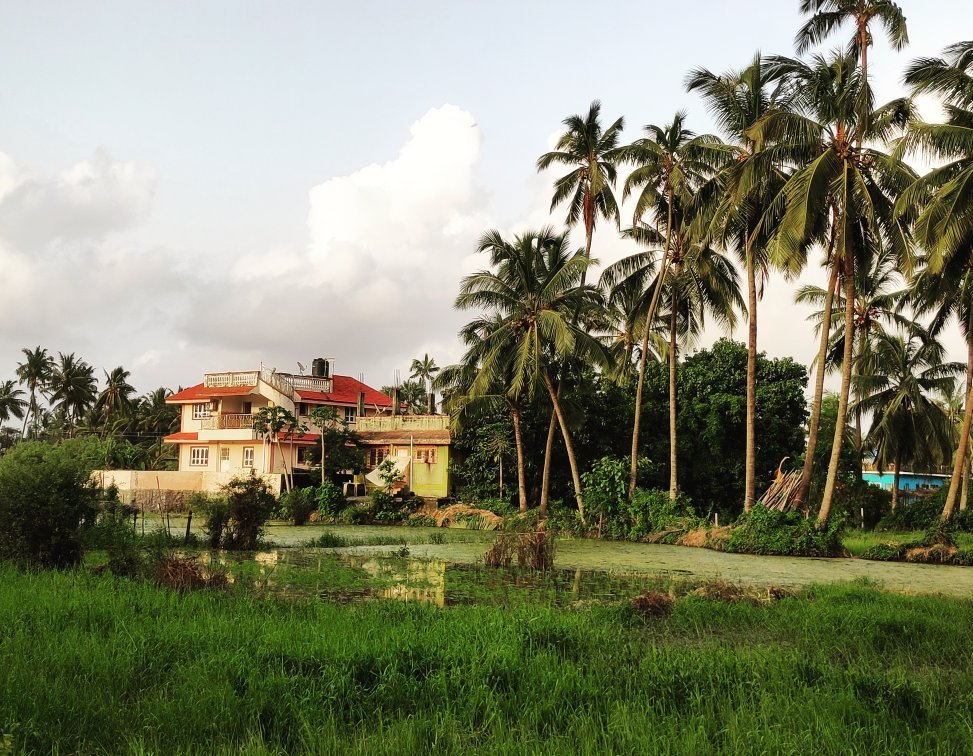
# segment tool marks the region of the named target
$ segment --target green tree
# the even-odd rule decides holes
[[[756,138],[772,140],[782,157],[797,168],[782,190],[785,208],[774,242],[775,252],[793,268],[803,267],[809,248],[820,243],[827,251],[831,282],[843,277],[845,336],[836,433],[827,481],[818,514],[818,524],[823,528],[830,515],[837,477],[850,392],[853,360],[856,255],[867,257],[887,245],[906,268],[911,252],[906,226],[894,217],[894,205],[899,195],[915,180],[915,174],[904,162],[876,146],[907,123],[910,111],[907,102],[899,99],[873,111],[871,93],[852,58],[839,55],[826,59],[817,55],[808,63],[786,58],[775,58],[772,75],[798,90],[794,111],[769,113],[750,130]],[[818,366],[823,371],[830,323],[823,326]],[[806,466],[799,497],[806,498],[811,472]],[[817,393],[812,408],[812,430],[820,411],[820,397]],[[860,118],[860,101],[868,102],[869,118]],[[809,456],[812,460],[816,434],[809,438]]]
[[[133,401],[135,390],[128,381],[131,373],[120,366],[113,369],[110,373],[105,370],[105,385],[94,404],[94,408],[101,411],[104,415],[104,429],[102,434],[103,438],[111,419],[131,413],[134,408]]]
[[[493,270],[479,272],[463,279],[456,305],[460,310],[479,309],[497,317],[496,329],[484,335],[484,347],[480,373],[473,385],[474,391],[486,393],[495,376],[503,375],[507,366],[511,366],[507,391],[514,396],[525,396],[546,388],[560,427],[569,461],[580,518],[584,519],[584,507],[579,470],[564,409],[553,382],[551,368],[555,360],[573,357],[594,363],[607,364],[607,354],[602,344],[574,321],[574,314],[600,306],[601,297],[596,289],[579,283],[590,260],[583,251],[570,253],[566,235],[556,235],[549,228],[537,232],[527,232],[508,242],[496,231],[488,232],[481,241],[479,249],[490,253]]]
[[[282,449],[281,440],[282,436],[299,437],[304,435],[306,429],[288,409],[278,406],[260,407],[253,415],[253,428],[257,435],[276,446],[281,458],[284,469],[284,480],[288,492],[293,486],[292,472],[288,466],[287,459]]]
[[[891,508],[896,509],[899,493],[899,475],[902,464],[931,466],[948,459],[951,453],[952,429],[948,415],[934,398],[937,394],[950,394],[954,390],[956,375],[963,370],[963,363],[944,363],[944,349],[936,340],[920,337],[913,332],[908,334],[879,332],[874,341],[874,370],[858,378],[860,384],[858,410],[872,415],[873,421],[866,442],[875,450],[877,467],[881,471],[891,465],[894,475]]]
[[[24,392],[16,388],[16,384],[11,380],[0,382],[0,423],[10,420],[12,418],[22,419],[28,410],[29,406],[28,402],[22,399]]]
[[[652,294],[645,309],[632,436],[629,497],[634,493],[638,467],[639,438],[644,377],[649,352],[648,344],[663,286],[670,266],[676,225],[673,214],[680,202],[683,207],[690,205],[693,193],[711,173],[724,153],[713,146],[720,141],[711,135],[698,136],[685,127],[685,113],[677,112],[670,123],[662,127],[650,124],[644,127],[647,136],[624,148],[623,157],[634,168],[625,181],[623,196],[636,195],[632,232],[647,237],[653,229],[639,225],[647,215],[653,228],[665,228],[665,238],[661,251],[661,261]],[[639,264],[645,266],[649,260],[642,259]],[[611,286],[617,282],[609,280]]]
[[[20,383],[26,386],[29,393],[29,400],[27,413],[25,414],[22,435],[27,438],[27,430],[29,421],[33,419],[36,425],[39,410],[38,395],[44,391],[52,378],[55,364],[53,359],[46,350],[38,346],[33,350],[26,348],[22,349],[25,359],[17,365],[16,374]]]
[[[727,147],[731,158],[713,180],[710,232],[721,245],[734,251],[743,264],[747,281],[748,347],[746,453],[744,511],[749,512],[755,500],[756,468],[756,378],[758,343],[758,278],[766,282],[771,265],[769,240],[774,226],[767,218],[787,177],[779,163],[773,157],[773,145],[753,137],[750,130],[759,120],[775,110],[789,110],[795,93],[790,88],[775,86],[769,81],[767,66],[759,52],[745,69],[717,75],[704,68],[693,70],[687,80],[687,89],[701,94],[711,114],[729,140]]]
[[[917,59],[907,69],[905,80],[915,94],[930,94],[943,98],[947,122],[940,124],[914,123],[903,143],[903,150],[918,149],[942,164],[921,178],[900,200],[899,211],[907,218],[915,217],[916,240],[927,252],[927,282],[917,288],[925,305],[938,303],[937,321],[943,322],[951,315],[956,314],[967,342],[969,375],[973,366],[973,313],[970,308],[973,261],[973,40],[946,47],[943,57]],[[973,384],[968,380],[963,425],[951,480],[942,515],[943,520],[949,519],[955,507],[964,465],[968,455],[970,431],[973,423]]]
[[[76,358],[74,354],[59,353],[48,387],[50,401],[53,406],[61,411],[70,432],[80,421],[85,412],[94,404],[97,394],[97,382],[94,376],[94,368],[82,359]]]

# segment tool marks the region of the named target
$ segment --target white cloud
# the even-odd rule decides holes
[[[81,161],[53,177],[16,173],[11,161],[0,162],[0,183],[0,235],[25,253],[36,254],[53,241],[66,244],[100,240],[110,233],[130,228],[140,223],[148,214],[157,179],[155,170],[150,166],[134,162],[115,161],[104,150],[97,150],[92,157]]]

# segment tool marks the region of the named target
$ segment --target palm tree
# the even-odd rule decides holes
[[[687,80],[687,90],[700,92],[724,134],[729,137],[732,160],[714,179],[717,186],[714,199],[713,233],[722,245],[733,249],[742,262],[746,272],[748,295],[748,360],[747,369],[746,454],[744,512],[749,512],[755,500],[756,461],[756,379],[758,322],[757,317],[758,290],[757,279],[766,280],[770,267],[768,231],[774,226],[764,220],[787,177],[773,157],[766,143],[753,139],[748,131],[770,111],[790,108],[794,91],[787,87],[771,86],[767,76],[767,67],[758,52],[751,63],[744,70],[718,75],[701,68],[691,72]]]
[[[854,33],[849,46],[848,55],[855,60],[860,60],[863,78],[868,79],[868,49],[872,43],[871,25],[876,20],[884,26],[890,44],[895,51],[901,51],[909,42],[906,20],[900,6],[889,0],[802,0],[800,9],[802,14],[812,14],[796,36],[795,43],[797,54],[802,55],[815,45],[819,44],[846,21],[851,21],[854,26]]]
[[[635,402],[629,487],[629,498],[634,494],[638,463],[638,447],[645,373],[648,356],[648,344],[664,281],[671,261],[673,218],[669,213],[675,209],[677,202],[690,203],[692,193],[719,167],[718,163],[726,155],[713,135],[697,135],[685,127],[685,113],[677,112],[670,123],[662,127],[650,124],[644,127],[647,136],[624,148],[623,158],[635,167],[625,181],[623,198],[637,193],[632,227],[638,228],[647,214],[655,228],[665,227],[665,240],[661,250],[660,273],[645,313]]]
[[[600,305],[600,296],[596,288],[579,283],[590,260],[583,251],[570,252],[566,235],[556,235],[550,228],[536,232],[527,232],[508,242],[496,231],[488,232],[480,242],[479,249],[490,253],[494,270],[478,272],[463,279],[455,305],[460,309],[480,309],[497,318],[493,329],[484,335],[481,367],[472,387],[474,393],[486,393],[494,379],[509,369],[508,392],[514,397],[528,396],[546,388],[561,430],[570,466],[580,518],[585,521],[580,475],[568,424],[552,376],[552,367],[557,359],[575,357],[599,364],[607,364],[607,355],[602,344],[576,322],[575,315]]]
[[[973,267],[973,194],[969,191],[973,183],[973,40],[946,47],[943,57],[918,59],[907,68],[905,79],[915,94],[934,94],[944,99],[947,118],[944,124],[915,123],[903,142],[903,149],[919,149],[943,164],[923,177],[900,199],[900,210],[905,217],[916,215],[915,226],[916,241],[927,251],[928,286],[940,293],[925,297],[926,302],[940,302],[938,319],[945,320],[953,313],[957,316],[968,345],[968,374],[973,369],[973,312],[970,308],[971,278]],[[963,425],[952,476],[942,517],[947,520],[954,510],[968,449],[973,412],[973,393],[968,379]]]
[[[872,347],[875,339],[886,326],[895,325],[902,329],[913,328],[913,321],[901,314],[906,293],[902,289],[896,261],[889,248],[880,250],[867,261],[867,266],[859,267],[856,272],[856,300],[854,304],[855,337],[852,386],[856,391],[857,377],[877,370]],[[834,302],[834,291],[828,292],[816,286],[809,285],[800,288],[795,297],[797,303],[812,305],[818,308],[808,318],[815,323],[815,332],[820,338],[822,325],[827,321],[831,325],[826,362],[827,370],[840,370],[844,346],[844,331],[839,325],[844,306],[841,301]],[[855,430],[856,460],[859,477],[861,472],[861,461],[864,450],[862,433],[861,412],[855,412]],[[823,307],[831,303],[831,314],[826,316]],[[856,394],[855,403],[862,398]]]
[[[872,112],[870,91],[851,57],[836,55],[828,59],[816,55],[810,63],[786,58],[774,58],[770,75],[795,88],[795,110],[770,112],[751,129],[752,136],[776,142],[776,151],[797,169],[781,190],[785,209],[773,243],[773,253],[796,268],[803,267],[810,247],[819,243],[828,250],[829,288],[842,279],[845,304],[841,386],[834,443],[818,519],[819,527],[827,525],[838,473],[851,385],[855,323],[856,281],[856,255],[865,258],[888,245],[903,268],[907,268],[911,250],[905,224],[894,217],[894,201],[915,179],[915,174],[898,158],[868,144],[882,141],[908,121],[909,109],[907,101],[895,100],[861,119],[859,103],[864,99]],[[813,460],[821,398],[816,388],[807,458]],[[823,323],[818,361],[819,374],[823,371],[830,323]],[[806,461],[799,496],[803,500],[810,486],[810,464]],[[824,310],[830,319],[830,306]]]
[[[49,384],[51,404],[62,411],[66,422],[70,425],[76,425],[84,414],[95,402],[97,393],[97,382],[94,376],[94,369],[84,360],[76,358],[73,353],[67,355],[60,353]]]
[[[25,357],[24,361],[18,364],[16,371],[17,378],[21,384],[26,386],[29,393],[28,409],[24,417],[24,424],[22,435],[26,437],[28,424],[31,418],[36,421],[39,411],[38,394],[42,392],[48,384],[52,376],[54,367],[54,360],[47,352],[47,350],[38,346],[34,349],[25,348],[21,350]]]
[[[422,382],[428,392],[432,395],[432,389],[433,379],[440,369],[432,358],[426,352],[421,359],[413,359],[410,369],[411,371],[411,378]],[[433,414],[435,410],[435,401],[434,396],[429,396],[428,408],[429,414]]]
[[[104,437],[112,418],[129,414],[133,408],[133,397],[135,390],[128,381],[131,373],[120,366],[110,372],[104,371],[106,380],[105,387],[99,395],[94,405],[95,409],[99,410],[104,413],[102,437]]]
[[[858,377],[860,398],[856,405],[859,412],[872,414],[873,422],[866,441],[876,452],[876,463],[880,471],[891,465],[894,473],[892,508],[896,509],[899,492],[899,475],[902,464],[934,465],[950,457],[952,429],[948,415],[932,396],[936,394],[949,394],[954,390],[955,376],[963,370],[963,363],[943,363],[944,349],[936,340],[919,336],[915,331],[891,334],[880,330],[874,340],[875,371]]]
[[[12,380],[0,382],[0,423],[10,420],[13,417],[19,419],[23,418],[29,407],[28,402],[22,399],[24,392],[16,388],[16,383]]]
[[[663,238],[669,238],[673,244],[670,256],[672,264],[661,282],[657,278],[643,292],[653,291],[661,285],[664,292],[662,303],[668,335],[667,354],[669,365],[670,455],[670,497],[674,500],[678,493],[677,372],[680,339],[690,340],[702,331],[707,314],[711,314],[730,328],[735,324],[735,309],[743,307],[736,272],[731,263],[703,240],[695,239],[690,228],[692,218],[676,201],[677,208],[662,210],[660,214],[674,219],[675,228],[661,233],[651,228],[642,227],[630,230],[627,235],[645,245],[658,245]],[[655,269],[654,256],[644,251],[623,259],[606,269],[602,280],[614,290],[634,282],[649,282]]]

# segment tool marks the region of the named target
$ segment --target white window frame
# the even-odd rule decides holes
[[[204,403],[193,403],[192,418],[196,420],[208,419],[211,415],[211,404],[208,402]]]
[[[248,446],[243,448],[243,468],[252,468],[254,465],[254,446]]]
[[[357,407],[344,407],[344,422],[347,424],[356,424],[357,420]]]
[[[208,467],[208,462],[209,446],[190,446],[189,463],[190,467]]]

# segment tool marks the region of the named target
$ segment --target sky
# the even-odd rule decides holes
[[[767,54],[793,54],[793,37],[801,22],[797,0],[581,3],[573,0],[358,2],[30,2],[5,1],[0,29],[0,380],[12,378],[24,346],[81,356],[100,370],[123,365],[139,391],[197,383],[205,372],[253,369],[261,362],[286,372],[319,356],[334,358],[336,370],[380,387],[426,352],[442,366],[460,358],[456,332],[469,316],[452,308],[460,278],[487,265],[475,242],[489,228],[508,233],[564,222],[564,210],[548,212],[553,174],[536,174],[536,158],[554,144],[562,120],[600,98],[605,122],[625,116],[624,142],[636,139],[644,123],[666,123],[678,109],[688,111],[690,127],[699,133],[715,130],[702,104],[683,84],[687,71],[700,65],[717,72],[743,67],[758,49]],[[914,57],[935,54],[973,29],[973,5],[966,0],[902,0],[912,43],[896,54],[878,33],[869,62],[880,101],[900,95],[901,70]],[[801,283],[824,285],[824,272],[813,263],[797,282],[771,278],[758,311],[761,350],[808,363],[817,349],[805,309],[792,302]],[[637,250],[606,224],[595,233],[593,255],[604,265]],[[953,359],[965,358],[960,338],[952,331],[947,339]],[[724,334],[710,326],[696,346],[704,347]],[[850,31],[845,27],[825,48],[843,44]],[[746,338],[743,318],[733,336]]]

